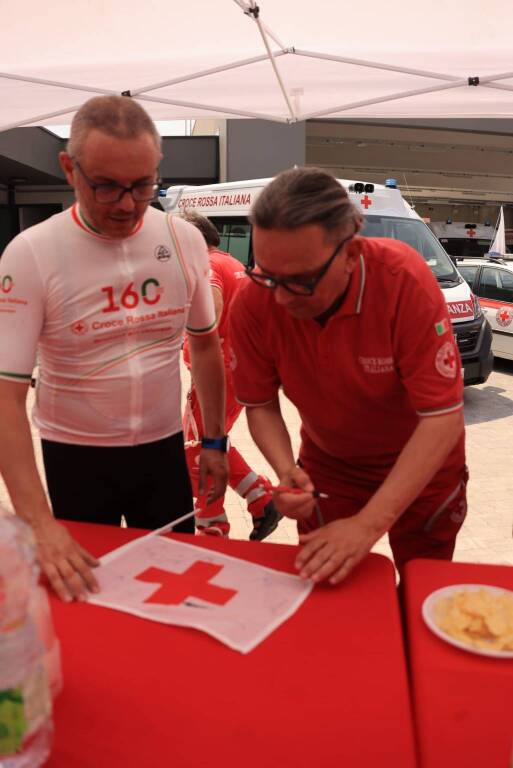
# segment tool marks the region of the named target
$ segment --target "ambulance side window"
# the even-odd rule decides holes
[[[513,303],[513,275],[505,271],[490,267],[484,267],[482,273],[479,294],[480,296],[502,302]]]
[[[229,253],[243,264],[246,265],[250,262],[251,248],[251,227],[249,223],[237,221],[222,220],[212,216],[212,220],[219,232],[220,238],[220,249]]]
[[[476,274],[479,268],[478,266],[474,266],[466,265],[468,266],[458,264],[458,270],[466,282],[472,287],[476,276]]]

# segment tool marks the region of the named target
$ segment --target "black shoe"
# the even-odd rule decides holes
[[[262,541],[276,529],[280,520],[282,519],[282,515],[278,512],[272,500],[270,501],[264,506],[264,513],[261,517],[253,518],[253,529],[248,538],[253,541]]]

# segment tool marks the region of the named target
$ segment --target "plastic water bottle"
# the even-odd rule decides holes
[[[29,612],[30,602],[37,584],[38,570],[35,554],[35,544],[31,530],[21,519],[5,513],[0,519],[0,768],[39,768],[49,758],[52,732],[51,700],[44,662],[44,648]]]

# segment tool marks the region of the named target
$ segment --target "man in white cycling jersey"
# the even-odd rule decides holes
[[[148,114],[131,98],[112,96],[92,98],[74,116],[67,151],[60,154],[60,162],[77,198],[73,207],[19,234],[7,247],[0,261],[0,423],[0,468],[17,514],[31,524],[37,539],[41,566],[58,594],[65,600],[84,599],[88,590],[99,590],[91,568],[98,562],[74,540],[56,518],[114,524],[124,515],[129,525],[154,529],[192,510],[192,495],[184,454],[181,415],[179,357],[184,331],[188,334],[192,364],[205,422],[205,440],[200,459],[202,486],[212,501],[224,493],[227,475],[224,432],[224,374],[208,272],[208,254],[202,237],[195,227],[148,205],[158,192],[158,165],[161,158],[160,138]],[[46,477],[52,508],[48,504],[36,466],[25,402],[37,353],[39,367],[34,420],[41,434]],[[193,518],[181,530],[195,530]]]

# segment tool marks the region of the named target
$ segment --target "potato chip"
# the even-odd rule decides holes
[[[495,594],[483,588],[478,590],[465,590],[439,600],[434,604],[434,618],[437,625],[443,632],[472,647],[481,649],[498,651],[505,650],[513,650],[513,596],[506,593]]]

